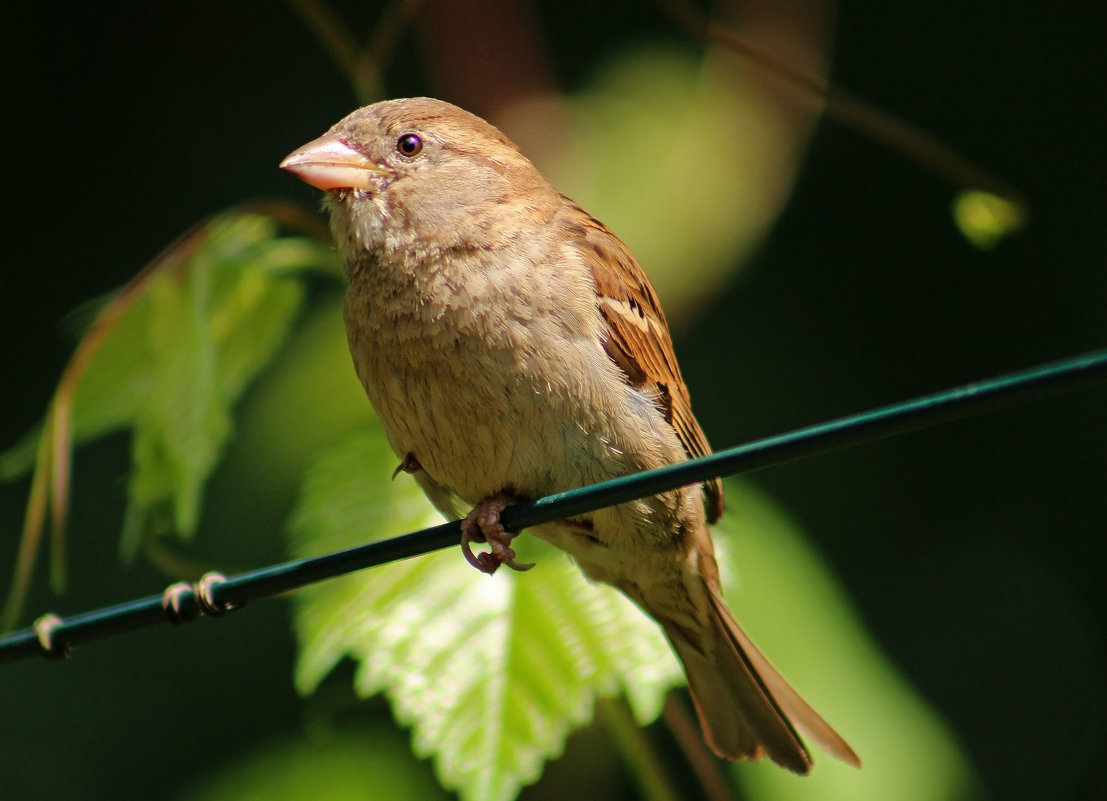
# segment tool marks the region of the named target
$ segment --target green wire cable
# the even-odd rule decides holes
[[[502,517],[504,524],[515,530],[570,517],[724,475],[744,473],[1009,406],[1107,378],[1107,348],[872,410],[748,443],[701,458],[608,481],[507,508]],[[257,598],[295,589],[320,580],[455,545],[460,541],[460,523],[455,521],[405,535],[317,557],[295,560],[225,578],[212,575],[196,585],[172,585],[165,593],[60,619],[55,615],[44,615],[33,627],[0,636],[0,663],[35,655],[63,656],[70,646],[167,621],[181,622],[203,614],[217,616]]]

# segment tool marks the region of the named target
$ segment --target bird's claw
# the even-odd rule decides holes
[[[525,571],[534,567],[534,563],[522,563],[516,560],[516,554],[509,544],[518,532],[508,531],[500,521],[500,514],[516,499],[506,493],[501,492],[483,499],[464,519],[461,524],[461,548],[466,559],[474,568],[492,575],[502,564],[518,571]],[[475,553],[470,546],[471,542],[488,542],[491,551]]]
[[[408,452],[401,463],[396,467],[392,474],[393,481],[401,472],[409,474],[413,474],[420,471],[422,467],[418,460],[412,452]]]

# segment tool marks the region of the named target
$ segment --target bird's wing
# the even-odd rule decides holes
[[[689,455],[694,458],[712,453],[706,437],[692,412],[688,390],[681,376],[665,317],[656,294],[638,263],[628,249],[609,229],[571,201],[566,200],[579,253],[591,269],[601,313],[607,324],[607,335],[602,347],[622,371],[630,385],[655,397],[658,408],[673,427]],[[721,480],[714,479],[704,483],[709,521],[715,522],[723,511],[723,494]]]

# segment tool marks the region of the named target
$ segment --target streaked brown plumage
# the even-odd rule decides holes
[[[504,135],[483,120],[441,101],[418,98],[382,102],[355,112],[281,164],[325,192],[335,240],[346,256],[348,288],[344,317],[355,368],[399,458],[444,515],[465,519],[466,536],[488,539],[495,554],[473,560],[490,572],[503,563],[517,567],[497,513],[509,498],[534,498],[711,452],[691,406],[657,296],[631,253],[606,227],[556,191]],[[726,759],[767,757],[801,774],[812,765],[797,728],[830,753],[853,765],[861,764],[851,748],[783,679],[744,634],[724,604],[707,523],[722,513],[722,484],[711,480],[703,488],[686,488],[533,530],[571,555],[590,578],[615,585],[659,622],[683,663],[708,744]]]

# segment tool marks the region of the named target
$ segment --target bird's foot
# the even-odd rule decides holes
[[[413,474],[422,470],[421,464],[412,452],[408,452],[401,463],[394,470],[392,476],[393,481],[401,472],[409,474]]]
[[[500,492],[483,499],[461,522],[461,546],[466,560],[480,571],[492,574],[503,564],[515,570],[524,571],[534,567],[534,563],[521,563],[516,560],[516,554],[509,544],[518,532],[508,531],[500,521],[500,516],[506,507],[519,500],[506,492]],[[488,542],[491,550],[487,552],[473,553],[470,542]]]

